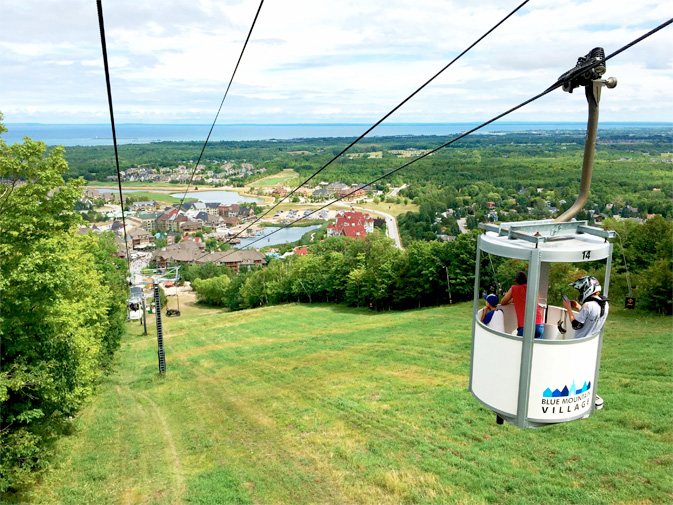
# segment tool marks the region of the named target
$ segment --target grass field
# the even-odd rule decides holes
[[[179,203],[182,199],[180,198],[173,197],[168,194],[164,193],[156,193],[149,191],[140,191],[132,193],[124,193],[124,197],[131,196],[134,198],[139,198],[145,201],[149,201],[153,200],[165,202],[175,203]],[[186,198],[184,202],[194,201],[196,198]]]
[[[401,214],[408,212],[418,212],[420,208],[417,204],[410,203],[406,205],[402,204],[383,202],[376,204],[372,201],[369,201],[357,206],[365,207],[374,211],[378,211],[386,213],[396,217]]]
[[[612,310],[608,321],[598,388],[606,407],[588,419],[532,430],[496,425],[494,415],[478,404],[468,392],[471,303],[415,311],[378,313],[329,305],[287,305],[232,313],[190,305],[181,297],[182,318],[164,318],[168,374],[157,376],[156,338],[143,336],[139,324],[130,325],[118,357],[117,372],[101,381],[99,393],[74,421],[74,433],[58,441],[52,469],[19,500],[34,503],[197,503],[566,503],[645,504],[672,503],[673,476],[672,435],[671,319]]]
[[[292,169],[286,169],[281,172],[277,174],[272,175],[256,180],[246,185],[248,187],[254,187],[256,188],[274,186],[280,184],[286,183],[289,181],[298,177],[298,174]]]

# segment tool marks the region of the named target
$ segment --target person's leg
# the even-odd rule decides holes
[[[523,336],[523,327],[517,327],[517,336]]]
[[[597,394],[596,393],[595,404],[595,409],[597,410],[601,410],[603,407],[603,403],[604,405],[603,399]]]
[[[543,339],[544,331],[544,324],[537,324],[535,328],[535,338],[538,339]]]

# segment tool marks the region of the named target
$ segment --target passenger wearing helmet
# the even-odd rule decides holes
[[[564,301],[563,304],[566,310],[574,330],[576,339],[596,334],[601,331],[608,315],[609,309],[608,298],[600,295],[601,287],[599,282],[595,277],[589,276],[585,276],[570,284],[574,288],[578,289],[579,293],[578,301],[572,300]],[[579,313],[575,316],[571,309],[579,310]]]

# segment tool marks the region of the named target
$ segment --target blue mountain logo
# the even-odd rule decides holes
[[[543,398],[548,398],[565,397],[578,395],[587,391],[591,389],[591,382],[585,382],[581,388],[577,389],[574,380],[572,384],[569,388],[566,384],[561,390],[557,389],[552,390],[549,388],[545,389],[543,393]]]

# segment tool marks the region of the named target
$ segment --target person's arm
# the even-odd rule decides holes
[[[480,321],[483,322],[486,315],[489,311],[488,307],[484,307],[482,310],[482,312],[481,316]]]
[[[566,309],[572,328],[575,330],[581,329],[584,325],[586,318],[586,312],[584,307],[580,306],[577,301],[573,300],[567,302],[564,300],[563,304]],[[571,308],[576,308],[580,309],[576,317]]]
[[[506,294],[505,294],[500,302],[500,305],[505,305],[509,304],[512,300],[512,289],[510,288]]]

